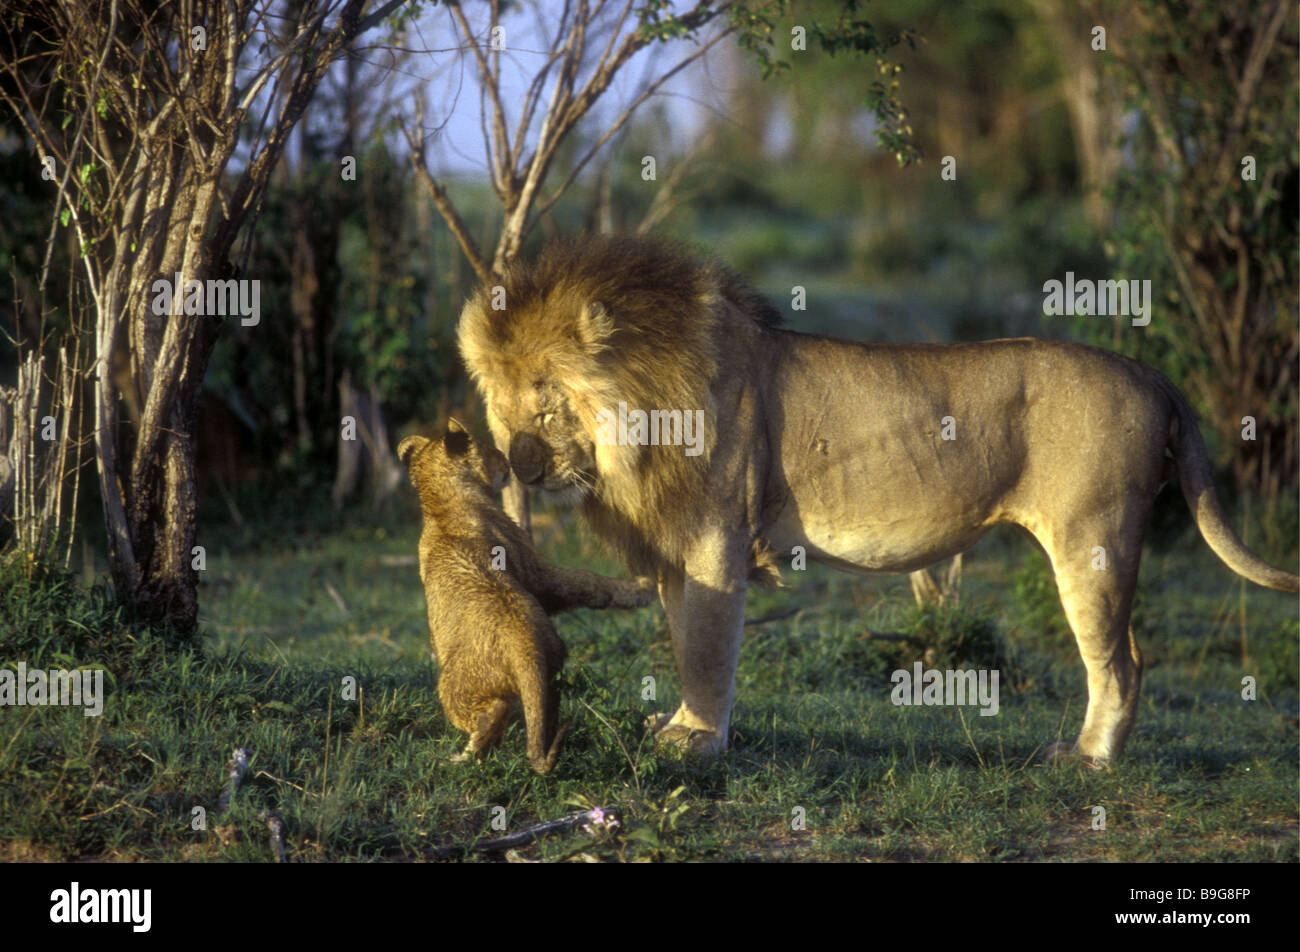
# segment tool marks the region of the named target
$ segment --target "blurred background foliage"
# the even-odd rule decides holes
[[[635,115],[530,237],[528,255],[548,236],[591,230],[658,233],[714,253],[771,294],[794,328],[874,341],[947,341],[1027,334],[1090,341],[1140,358],[1170,375],[1195,403],[1227,490],[1261,496],[1270,519],[1293,534],[1297,472],[1297,25],[1294,5],[1204,0],[1079,5],[1063,0],[1001,0],[956,4],[933,0],[883,0],[860,7],[879,34],[906,37],[890,54],[903,71],[880,78],[863,62],[827,56],[812,43],[766,77],[752,51],[723,43],[701,74],[723,91],[721,102],[661,97]],[[396,439],[407,432],[442,426],[449,413],[478,413],[454,348],[454,321],[476,278],[413,175],[395,126],[396,105],[352,72],[321,88],[269,190],[245,274],[262,280],[261,326],[233,328],[219,340],[207,380],[199,452],[220,491],[328,485],[334,480],[343,382],[378,402]],[[61,318],[29,307],[48,225],[44,186],[10,116],[0,134],[0,319],[28,343]],[[1151,325],[1137,329],[1123,319],[1044,317],[1042,285],[1070,271],[1080,277],[1149,279],[1156,293]],[[870,88],[894,81],[921,161],[904,165],[876,140]],[[479,235],[494,235],[502,214],[485,180],[466,175],[450,180],[465,219]],[[790,26],[814,12],[834,16],[843,3],[793,4]],[[591,145],[581,134],[564,145],[558,172]],[[14,341],[0,342],[1,378],[15,366]],[[1259,421],[1254,444],[1239,438],[1245,414]],[[343,155],[356,157],[356,181],[339,176]],[[806,288],[807,310],[790,311],[794,286]],[[656,181],[641,178],[644,155],[657,157]],[[668,150],[689,117],[695,128],[680,149]],[[1241,159],[1254,156],[1255,178],[1243,181]],[[1106,26],[1106,49],[1093,49],[1097,24]],[[955,180],[940,177],[947,156],[955,159]],[[477,96],[464,95],[458,108],[477,109]]]

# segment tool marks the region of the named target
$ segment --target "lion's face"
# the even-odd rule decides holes
[[[593,492],[601,469],[594,422],[597,410],[608,402],[609,385],[600,362],[614,329],[612,318],[601,304],[577,295],[550,294],[528,306],[520,305],[507,316],[471,299],[464,312],[460,330],[462,352],[483,393],[488,422],[499,447],[506,448],[512,470],[522,483],[545,491],[560,502],[574,504]]]
[[[487,403],[489,425],[500,444],[507,447],[510,467],[522,483],[541,489],[564,503],[578,502],[593,489],[598,472],[595,443],[584,427],[576,396],[570,387],[548,375],[544,366],[527,366],[494,387]]]

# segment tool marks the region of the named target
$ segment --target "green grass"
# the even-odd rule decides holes
[[[51,576],[30,584],[12,566],[0,581],[0,665],[106,667],[111,691],[101,718],[62,708],[0,708],[0,859],[271,860],[262,809],[284,818],[291,861],[412,860],[441,847],[502,835],[492,818],[502,814],[507,832],[590,805],[616,807],[625,821],[618,835],[557,835],[519,850],[518,857],[551,860],[1295,861],[1297,857],[1296,600],[1243,585],[1188,533],[1146,555],[1136,628],[1148,663],[1138,724],[1123,761],[1105,771],[1038,763],[1042,745],[1075,736],[1085,704],[1083,672],[1040,555],[1013,533],[996,533],[968,554],[960,607],[918,611],[905,577],[860,578],[819,569],[786,573],[787,588],[750,595],[751,619],[797,607],[798,614],[746,628],[730,751],[706,763],[652,747],[641,724],[648,713],[675,709],[679,692],[662,611],[579,612],[556,620],[570,650],[561,716],[572,726],[555,773],[540,778],[529,769],[519,725],[481,765],[450,762],[465,740],[444,718],[437,699],[414,551],[419,517],[404,503],[388,514],[352,523],[328,515],[303,520],[301,507],[245,514],[245,528],[211,523],[201,595],[204,642],[190,649],[125,624],[102,587],[90,593]],[[975,709],[894,707],[888,673],[928,652],[929,666],[997,666],[1002,674],[1000,714],[982,718]],[[575,520],[547,515],[536,535],[558,563],[614,571]],[[227,814],[216,815],[228,757],[236,745],[255,749],[251,772]],[[1259,700],[1240,699],[1244,675],[1257,677]],[[866,631],[905,634],[916,641],[869,641]],[[356,678],[361,699],[343,700],[345,678]],[[191,829],[195,806],[207,811],[207,830]],[[656,701],[641,699],[646,677],[655,678]],[[1097,806],[1105,808],[1106,829],[1092,829]]]

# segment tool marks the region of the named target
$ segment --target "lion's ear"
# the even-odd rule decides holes
[[[396,451],[399,460],[405,465],[409,467],[411,461],[416,453],[420,451],[428,441],[427,438],[420,436],[412,436],[403,439],[398,445]]]
[[[578,319],[578,332],[580,340],[588,346],[598,346],[603,345],[608,337],[612,335],[615,329],[613,318],[603,304],[598,301],[591,301],[583,308]]]
[[[448,417],[448,433],[468,433],[468,430],[453,417]]]

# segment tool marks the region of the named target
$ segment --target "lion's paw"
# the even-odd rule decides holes
[[[672,714],[667,713],[651,714],[645,719],[644,724],[645,728],[653,734],[656,734],[664,728],[672,719]]]
[[[687,753],[699,755],[712,755],[721,752],[725,746],[721,741],[717,732],[709,729],[695,728],[679,723],[670,723],[661,727],[655,736],[656,746],[677,748]]]
[[[1102,769],[1108,766],[1108,759],[1079,753],[1075,743],[1056,742],[1047,746],[1043,752],[1042,759],[1045,764],[1077,763],[1097,769]]]

